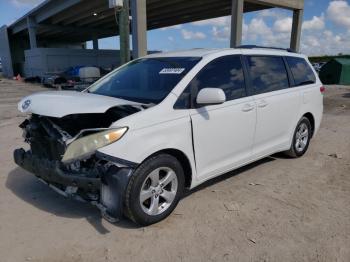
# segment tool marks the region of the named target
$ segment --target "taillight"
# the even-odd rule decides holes
[[[324,86],[321,86],[320,89],[321,94],[324,94],[326,90]]]

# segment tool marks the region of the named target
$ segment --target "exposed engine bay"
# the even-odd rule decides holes
[[[109,109],[104,113],[72,114],[60,118],[56,117],[51,117],[33,114],[20,125],[23,130],[23,135],[24,139],[30,146],[30,150],[19,149],[15,150],[14,154],[15,162],[20,166],[32,173],[55,190],[66,197],[74,198],[83,201],[87,201],[92,203],[99,207],[106,218],[112,222],[117,217],[121,216],[122,199],[128,180],[131,175],[133,169],[132,165],[121,164],[110,156],[103,155],[102,153],[96,152],[77,159],[68,163],[64,163],[62,159],[69,145],[80,138],[109,129],[112,124],[120,119],[145,109],[146,107],[142,106],[126,105],[121,105]]]
[[[85,114],[75,114],[62,117],[63,118],[50,117],[33,114],[20,125],[24,132],[23,136],[26,142],[30,144],[32,153],[37,156],[50,160],[61,160],[68,144],[82,136],[94,133],[110,127],[110,125],[120,119],[143,110],[141,107],[129,106],[120,106],[109,109],[105,113]]]

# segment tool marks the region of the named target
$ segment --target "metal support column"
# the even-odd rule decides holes
[[[3,75],[6,77],[10,78],[14,76],[14,70],[12,60],[11,47],[11,43],[9,38],[8,29],[6,25],[5,25],[1,27],[0,28],[0,54],[2,66]]]
[[[146,0],[131,0],[132,25],[132,35],[133,55],[133,59],[143,56],[147,55],[147,19]]]
[[[294,10],[293,13],[293,19],[291,37],[290,48],[295,51],[299,52],[300,48],[300,43],[302,26],[303,14],[303,10]]]
[[[231,30],[230,47],[233,48],[241,45],[242,41],[242,34],[243,18],[244,4],[244,0],[232,0],[231,24]]]
[[[119,13],[119,25],[120,45],[120,59],[121,64],[124,64],[130,61],[130,32],[129,11],[129,0],[124,0],[123,3],[123,7],[121,11]]]
[[[27,17],[27,24],[29,36],[30,44],[30,48],[32,49],[37,48],[37,44],[36,33],[37,25],[35,20],[31,17]]]
[[[97,36],[94,34],[93,37],[92,41],[93,43],[93,48],[94,50],[98,50],[99,49],[99,45]]]

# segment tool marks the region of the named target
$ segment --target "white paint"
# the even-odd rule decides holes
[[[304,55],[277,50],[257,49],[231,49],[217,50],[198,49],[192,50],[150,55],[152,57],[201,56],[202,60],[189,72],[185,76],[162,103],[149,109],[122,119],[113,124],[113,126],[127,126],[131,129],[120,141],[98,150],[104,153],[138,163],[143,162],[148,156],[164,149],[176,149],[184,153],[188,158],[191,164],[193,177],[191,187],[194,187],[210,179],[274,153],[290,149],[293,134],[298,121],[306,112],[311,112],[315,119],[315,133],[318,129],[321,121],[323,106],[323,98],[319,89],[322,84],[318,78],[316,84],[287,89],[225,102],[218,105],[209,105],[198,109],[182,110],[174,110],[173,107],[177,99],[197,73],[212,60],[221,56],[239,54],[257,54],[291,56],[306,58]],[[307,90],[311,91],[307,104],[303,104],[303,93]],[[192,121],[195,156],[192,148],[191,129],[190,121]]]
[[[207,105],[212,104],[221,104],[225,102],[226,100],[226,96],[223,90],[219,88],[202,88],[204,89],[200,90],[196,98],[197,104]]]
[[[22,99],[18,105],[18,110],[25,113],[30,113],[53,117],[61,117],[72,114],[95,113],[105,113],[109,108],[120,105],[141,105],[137,103],[121,99],[83,92],[63,91],[47,91],[33,94]],[[30,100],[30,105],[26,109],[26,106],[22,107],[27,100]]]

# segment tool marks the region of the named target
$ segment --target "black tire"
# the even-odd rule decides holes
[[[294,132],[291,146],[289,150],[284,152],[287,155],[293,158],[297,158],[303,156],[306,152],[308,149],[309,145],[312,135],[312,129],[311,124],[308,118],[304,117],[302,117],[298,123]],[[307,140],[306,144],[302,150],[296,146],[298,137],[298,131],[302,126],[306,126],[308,130]]]
[[[178,203],[181,198],[184,191],[184,172],[182,166],[176,158],[170,155],[166,154],[160,154],[149,158],[138,167],[131,178],[126,191],[125,201],[126,209],[126,215],[132,220],[136,223],[140,225],[145,226],[156,223],[164,219],[171,214],[176,207]],[[159,214],[155,215],[151,215],[146,213],[141,205],[140,200],[141,189],[147,181],[144,180],[150,179],[149,176],[151,172],[159,169],[160,168],[168,168],[175,172],[177,179],[177,188],[175,197],[166,209]],[[162,198],[161,195],[158,195],[160,203]]]

